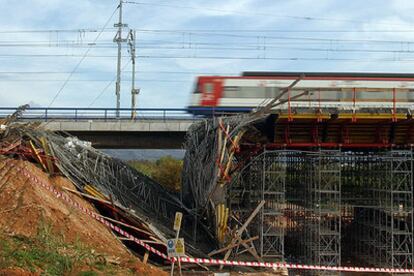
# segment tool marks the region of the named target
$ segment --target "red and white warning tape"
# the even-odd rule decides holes
[[[414,269],[403,269],[381,268],[354,267],[340,267],[326,266],[310,265],[292,264],[280,262],[260,262],[238,261],[231,261],[216,259],[195,258],[181,257],[180,260],[183,263],[211,264],[214,265],[241,266],[252,267],[275,268],[282,268],[304,270],[332,271],[339,272],[347,272],[386,273],[414,273]]]
[[[59,191],[52,186],[45,182],[40,180],[35,176],[29,172],[26,168],[18,168],[22,173],[22,174],[31,180],[35,183],[41,186],[54,194],[57,198],[61,198],[72,206],[80,210],[91,217],[102,223],[114,231],[136,243],[141,246],[145,247],[149,251],[167,260],[169,260],[167,255],[152,247],[125,231],[119,227],[104,219],[97,214],[86,208],[77,202],[73,200],[65,194]]]
[[[409,273],[414,274],[414,269],[382,268],[356,267],[338,267],[326,266],[310,265],[292,264],[281,262],[260,262],[238,261],[232,261],[215,259],[180,257],[180,261],[184,263],[209,264],[214,265],[238,266],[272,268],[281,268],[305,270],[335,271],[338,272],[356,272],[389,273]],[[165,254],[143,242],[117,226],[109,222],[72,199],[65,194],[59,191],[52,186],[45,182],[40,180],[24,167],[19,167],[18,170],[22,172],[22,174],[33,181],[54,194],[58,198],[62,199],[74,207],[80,210],[91,217],[102,223],[114,231],[142,246],[151,252],[169,261],[174,262],[178,260],[177,258],[170,258]]]

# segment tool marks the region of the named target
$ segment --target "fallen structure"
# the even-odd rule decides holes
[[[65,192],[72,193],[85,198],[95,205],[103,217],[160,252],[166,252],[166,240],[175,234],[172,228],[174,216],[177,211],[183,212],[185,217],[192,219],[191,210],[185,208],[180,199],[180,195],[176,192],[168,190],[159,184],[122,162],[94,149],[89,143],[70,136],[65,137],[46,130],[37,123],[20,123],[17,119],[25,107],[1,122],[0,139],[0,154],[9,158],[27,160],[36,164],[51,176],[63,175],[75,185],[77,189],[64,187]],[[131,239],[120,237],[123,242],[136,253],[143,255],[149,254],[146,249],[138,245]],[[198,249],[188,244],[187,249],[188,255],[206,256]],[[151,260],[162,264],[169,264],[168,260],[161,258],[155,254],[150,254]],[[184,237],[188,230],[183,228]]]

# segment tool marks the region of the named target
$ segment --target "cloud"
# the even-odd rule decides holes
[[[137,101],[140,107],[165,106],[186,107],[196,76],[189,74],[161,74],[156,71],[229,73],[237,74],[243,71],[263,70],[294,71],[368,71],[411,72],[412,62],[376,62],[371,59],[407,59],[412,57],[412,43],[388,44],[361,42],[363,40],[381,40],[414,41],[414,32],[398,32],[394,30],[412,30],[413,22],[411,12],[414,4],[409,1],[335,1],[327,0],[317,1],[305,0],[281,1],[253,0],[207,1],[196,0],[189,3],[181,1],[148,1],[151,5],[125,4],[124,18],[131,28],[138,28],[137,54],[144,57],[137,59],[137,70],[155,73],[137,73],[137,86],[142,89]],[[57,29],[82,29],[102,27],[116,7],[117,1],[99,0],[25,0],[19,1],[2,0],[2,6],[0,12],[0,31],[10,30]],[[98,33],[21,33],[9,34],[0,32],[0,72],[14,71],[71,72],[86,51],[87,47],[46,47],[34,46],[28,47],[4,46],[13,43],[42,43],[51,46],[93,41]],[[71,79],[106,80],[97,82],[69,82],[53,106],[88,106],[114,78],[116,69],[116,48],[112,40],[116,32],[107,29],[98,41],[100,48],[92,49],[88,55],[105,57],[87,57]],[[40,105],[48,105],[69,74],[0,74],[0,97],[2,106],[14,106],[32,101]],[[97,101],[96,106],[114,107],[114,83],[113,82]],[[122,87],[122,106],[130,107],[130,72],[124,72]],[[10,54],[27,55],[53,54],[58,55],[79,55],[75,57],[3,57]],[[342,32],[296,32],[299,30],[342,30]],[[196,29],[216,31],[202,34],[189,31],[178,31]],[[127,64],[129,57],[124,48],[122,64]],[[259,30],[256,32],[229,32],[225,30]],[[117,18],[116,13],[108,25],[111,29]],[[393,53],[372,51],[381,49],[397,51]],[[365,50],[360,52],[345,52],[346,49]],[[145,31],[141,30],[172,30],[172,32]],[[279,60],[270,58],[298,58],[290,60]],[[208,56],[223,58],[209,59],[199,59]],[[39,81],[43,79],[60,80],[51,82]],[[244,59],[229,59],[229,57],[244,57]],[[352,61],[329,60],[342,58]],[[189,6],[193,8],[181,8],[172,6]],[[340,41],[345,40],[361,40],[360,42]],[[154,56],[170,58],[150,58]],[[294,37],[311,39],[293,39]]]

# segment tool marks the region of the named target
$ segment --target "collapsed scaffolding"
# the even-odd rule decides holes
[[[254,243],[261,258],[274,258],[306,264],[337,266],[346,263],[356,263],[378,267],[413,268],[413,154],[411,150],[386,150],[378,152],[349,152],[337,150],[297,151],[287,150],[265,151],[253,158],[234,180],[231,186],[229,204],[239,220],[243,220],[252,208],[264,199],[266,203],[255,220],[248,228],[250,234],[260,236]]]
[[[102,215],[108,219],[151,244],[154,248],[165,251],[167,238],[173,236],[174,232],[171,228],[175,213],[179,211],[185,215],[185,221],[182,231],[182,236],[187,237],[191,231],[193,214],[191,210],[185,208],[179,197],[180,193],[168,189],[120,160],[111,157],[92,147],[90,142],[85,142],[67,134],[65,136],[47,130],[38,122],[19,123],[18,119],[24,111],[27,106],[21,106],[15,113],[0,121],[0,158],[9,158],[26,160],[35,163],[51,176],[63,175],[75,185],[77,190],[64,190],[82,196],[93,203]],[[203,256],[203,246],[209,247],[209,236],[204,234],[204,240],[198,243],[197,247],[190,243],[187,244],[187,253]],[[130,239],[123,239],[124,243],[136,253],[144,255],[146,251]],[[158,262],[165,263],[165,260],[153,255],[153,259]],[[205,232],[201,227],[199,233]]]

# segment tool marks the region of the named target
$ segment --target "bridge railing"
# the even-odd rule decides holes
[[[59,120],[69,120],[73,121],[90,120],[101,120],[105,121],[118,120],[175,120],[173,119],[182,120],[195,120],[200,118],[200,116],[196,116],[190,113],[190,110],[186,108],[140,108],[133,110],[128,108],[123,108],[119,109],[119,118],[117,114],[118,109],[112,108],[63,108],[58,107],[52,108],[32,107],[27,109],[26,109],[21,118],[25,120],[38,120],[42,121]],[[13,107],[0,107],[0,118],[3,118],[15,112],[17,108]],[[206,111],[211,110],[206,107]],[[135,115],[136,116],[132,116],[134,110]]]

